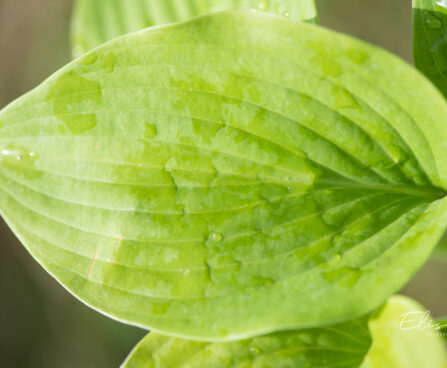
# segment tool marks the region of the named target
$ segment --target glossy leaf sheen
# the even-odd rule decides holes
[[[168,337],[153,333],[148,334],[137,346],[121,368],[200,368],[204,367],[215,368],[249,368],[310,368],[322,367],[357,368],[418,368],[422,367],[443,368],[447,366],[447,360],[442,340],[433,329],[415,329],[403,331],[400,327],[403,313],[425,311],[417,303],[405,297],[397,296],[391,298],[386,305],[371,316],[362,317],[348,322],[332,326],[271,334],[242,341],[226,343],[203,343]]]
[[[234,9],[242,9],[267,12],[283,16],[298,21],[317,22],[317,13],[314,0],[94,0],[76,0],[72,24],[72,41],[73,55],[76,57],[113,38],[151,26],[176,22],[213,12]]]
[[[444,0],[413,0],[413,48],[414,60],[416,67],[420,70],[447,96],[447,2]]]
[[[145,30],[110,42],[64,68],[33,91],[1,111],[0,150],[2,157],[0,176],[0,206],[3,216],[36,259],[76,296],[93,307],[120,320],[166,333],[195,339],[232,340],[287,328],[319,326],[359,316],[379,305],[403,285],[426,260],[444,230],[447,219],[445,193],[447,174],[447,135],[444,122],[447,108],[441,93],[412,68],[391,54],[338,33],[260,13],[235,11],[206,16],[185,23]]]

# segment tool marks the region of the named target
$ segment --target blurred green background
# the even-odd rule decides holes
[[[4,224],[0,222],[0,367],[67,368],[118,367],[135,344],[146,333],[142,330],[117,323],[89,309],[73,297],[44,271],[29,255]],[[47,77],[70,60],[69,33],[72,0],[0,0],[0,108],[37,85]],[[345,32],[386,48],[411,62],[411,0],[317,0],[320,14],[320,23],[326,27]],[[432,259],[416,276],[402,292],[415,298],[423,304],[437,317],[447,315],[447,298],[443,293],[445,288],[442,282],[447,275],[447,263]]]

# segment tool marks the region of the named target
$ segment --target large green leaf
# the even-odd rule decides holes
[[[317,22],[317,13],[314,0],[93,0],[77,0],[75,4],[72,25],[72,41],[73,55],[76,57],[93,48],[115,37],[143,29],[150,26],[169,23],[185,20],[197,16],[213,12],[239,8],[248,10],[263,11],[281,15],[298,21]]]
[[[402,286],[425,261],[443,233],[447,220],[447,202],[443,189],[447,187],[446,102],[436,88],[410,66],[391,54],[338,33],[260,13],[235,11],[206,16],[182,24],[150,29],[112,41],[65,67],[36,89],[0,112],[1,131],[0,202],[1,213],[34,257],[76,296],[93,307],[116,318],[161,332],[200,339],[230,340],[293,327],[307,327],[333,323],[369,312]]]
[[[447,96],[447,55],[446,51],[447,47],[447,2],[444,0],[413,0],[413,50],[415,66],[419,69]]]
[[[127,359],[121,368],[203,368],[229,368],[233,367],[244,368],[320,368],[324,367],[355,368],[414,368],[428,367],[433,368],[447,368],[447,360],[443,342],[432,328],[416,328],[408,321],[401,327],[403,315],[409,313],[414,320],[417,312],[425,313],[422,307],[408,298],[398,296],[390,299],[385,306],[371,316],[367,316],[332,326],[271,334],[243,341],[224,343],[203,343],[168,337],[152,333],[148,334],[137,346]]]

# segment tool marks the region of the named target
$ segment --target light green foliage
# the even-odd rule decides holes
[[[367,316],[332,326],[272,334],[237,342],[209,344],[167,337],[152,333],[148,334],[137,346],[121,368],[203,368],[228,368],[232,367],[245,368],[302,368],[307,367],[372,368],[445,368],[447,364],[446,356],[442,340],[433,328],[409,328],[413,325],[407,324],[402,325],[406,330],[401,329],[402,315],[408,312],[415,316],[415,312],[425,312],[417,303],[405,297],[397,296],[391,298],[384,307],[375,312],[373,316]]]
[[[420,368],[424,367],[437,368],[447,368],[447,358],[444,343],[441,337],[440,331],[435,328],[435,322],[428,317],[424,308],[414,301],[405,297],[393,297],[380,311],[375,313],[368,323],[373,342],[370,350],[361,368]]]
[[[3,216],[36,259],[68,289],[87,304],[118,319],[172,335],[211,340],[234,340],[287,328],[320,326],[366,314],[401,287],[425,261],[444,231],[447,219],[447,157],[446,102],[437,89],[411,67],[387,52],[334,32],[262,13],[237,11],[210,15],[180,24],[150,29],[116,39],[68,65],[36,89],[0,112],[1,134],[0,206]]]
[[[276,333],[236,342],[216,343],[197,342],[164,336],[156,333],[149,333],[137,346],[121,368],[237,368],[321,368],[325,367],[350,368],[358,368],[361,364],[371,345],[371,340],[367,325],[368,317],[363,317],[344,323],[326,327]]]
[[[314,0],[93,0],[77,0],[75,4],[72,28],[72,41],[73,55],[76,57],[93,48],[113,38],[151,26],[175,22],[184,20],[212,12],[234,9],[241,9],[268,12],[286,17],[298,21],[317,22],[317,14]]]
[[[413,50],[415,66],[419,69],[447,96],[447,2],[444,0],[413,0]]]

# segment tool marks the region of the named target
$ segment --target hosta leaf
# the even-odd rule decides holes
[[[419,69],[447,96],[447,0],[413,0],[413,50],[415,66]]]
[[[294,20],[317,23],[317,13],[314,0],[94,0],[76,0],[72,24],[72,41],[73,55],[76,57],[93,48],[115,37],[155,25],[170,23],[184,20],[212,12],[234,9],[242,9],[268,12],[284,16]]]
[[[371,338],[369,334],[367,325],[368,317],[363,317],[345,323],[327,327],[281,332],[235,342],[213,343],[199,342],[169,337],[155,333],[149,333],[136,347],[127,359],[122,368],[216,368],[313,368],[320,367],[359,368],[371,344]]]
[[[447,188],[446,102],[436,88],[411,67],[389,53],[337,33],[260,13],[235,11],[206,16],[182,24],[150,29],[112,41],[65,67],[36,89],[0,112],[1,130],[0,203],[1,213],[34,257],[57,279],[84,302],[115,318],[165,333],[204,339],[236,339],[281,329],[334,323],[367,313],[400,288],[425,261],[443,232],[447,221],[447,202],[443,188]]]
[[[417,303],[410,299],[401,296],[392,298],[380,311],[375,313],[368,323],[373,343],[361,368],[417,368],[424,367],[443,368],[447,367],[447,358],[444,344],[439,331],[435,327],[435,323],[429,316],[427,311]]]
[[[442,239],[444,240],[441,240],[435,249],[434,254],[433,252],[434,257],[440,260],[447,261],[447,241],[446,239]]]
[[[332,326],[277,333],[236,342],[222,343],[203,343],[168,337],[153,333],[148,334],[137,346],[127,359],[121,368],[178,368],[199,368],[203,367],[218,368],[244,367],[261,368],[320,368],[324,367],[357,368],[418,368],[422,367],[443,368],[447,367],[447,361],[443,342],[432,328],[411,328],[410,321],[404,325],[405,330],[401,329],[402,317],[406,312],[416,317],[415,312],[425,312],[418,304],[405,297],[397,296],[390,298],[386,305],[371,316],[366,316]]]
[[[438,334],[442,336],[446,341],[447,339],[447,317],[446,319],[445,317],[441,319],[436,321],[438,329]]]

